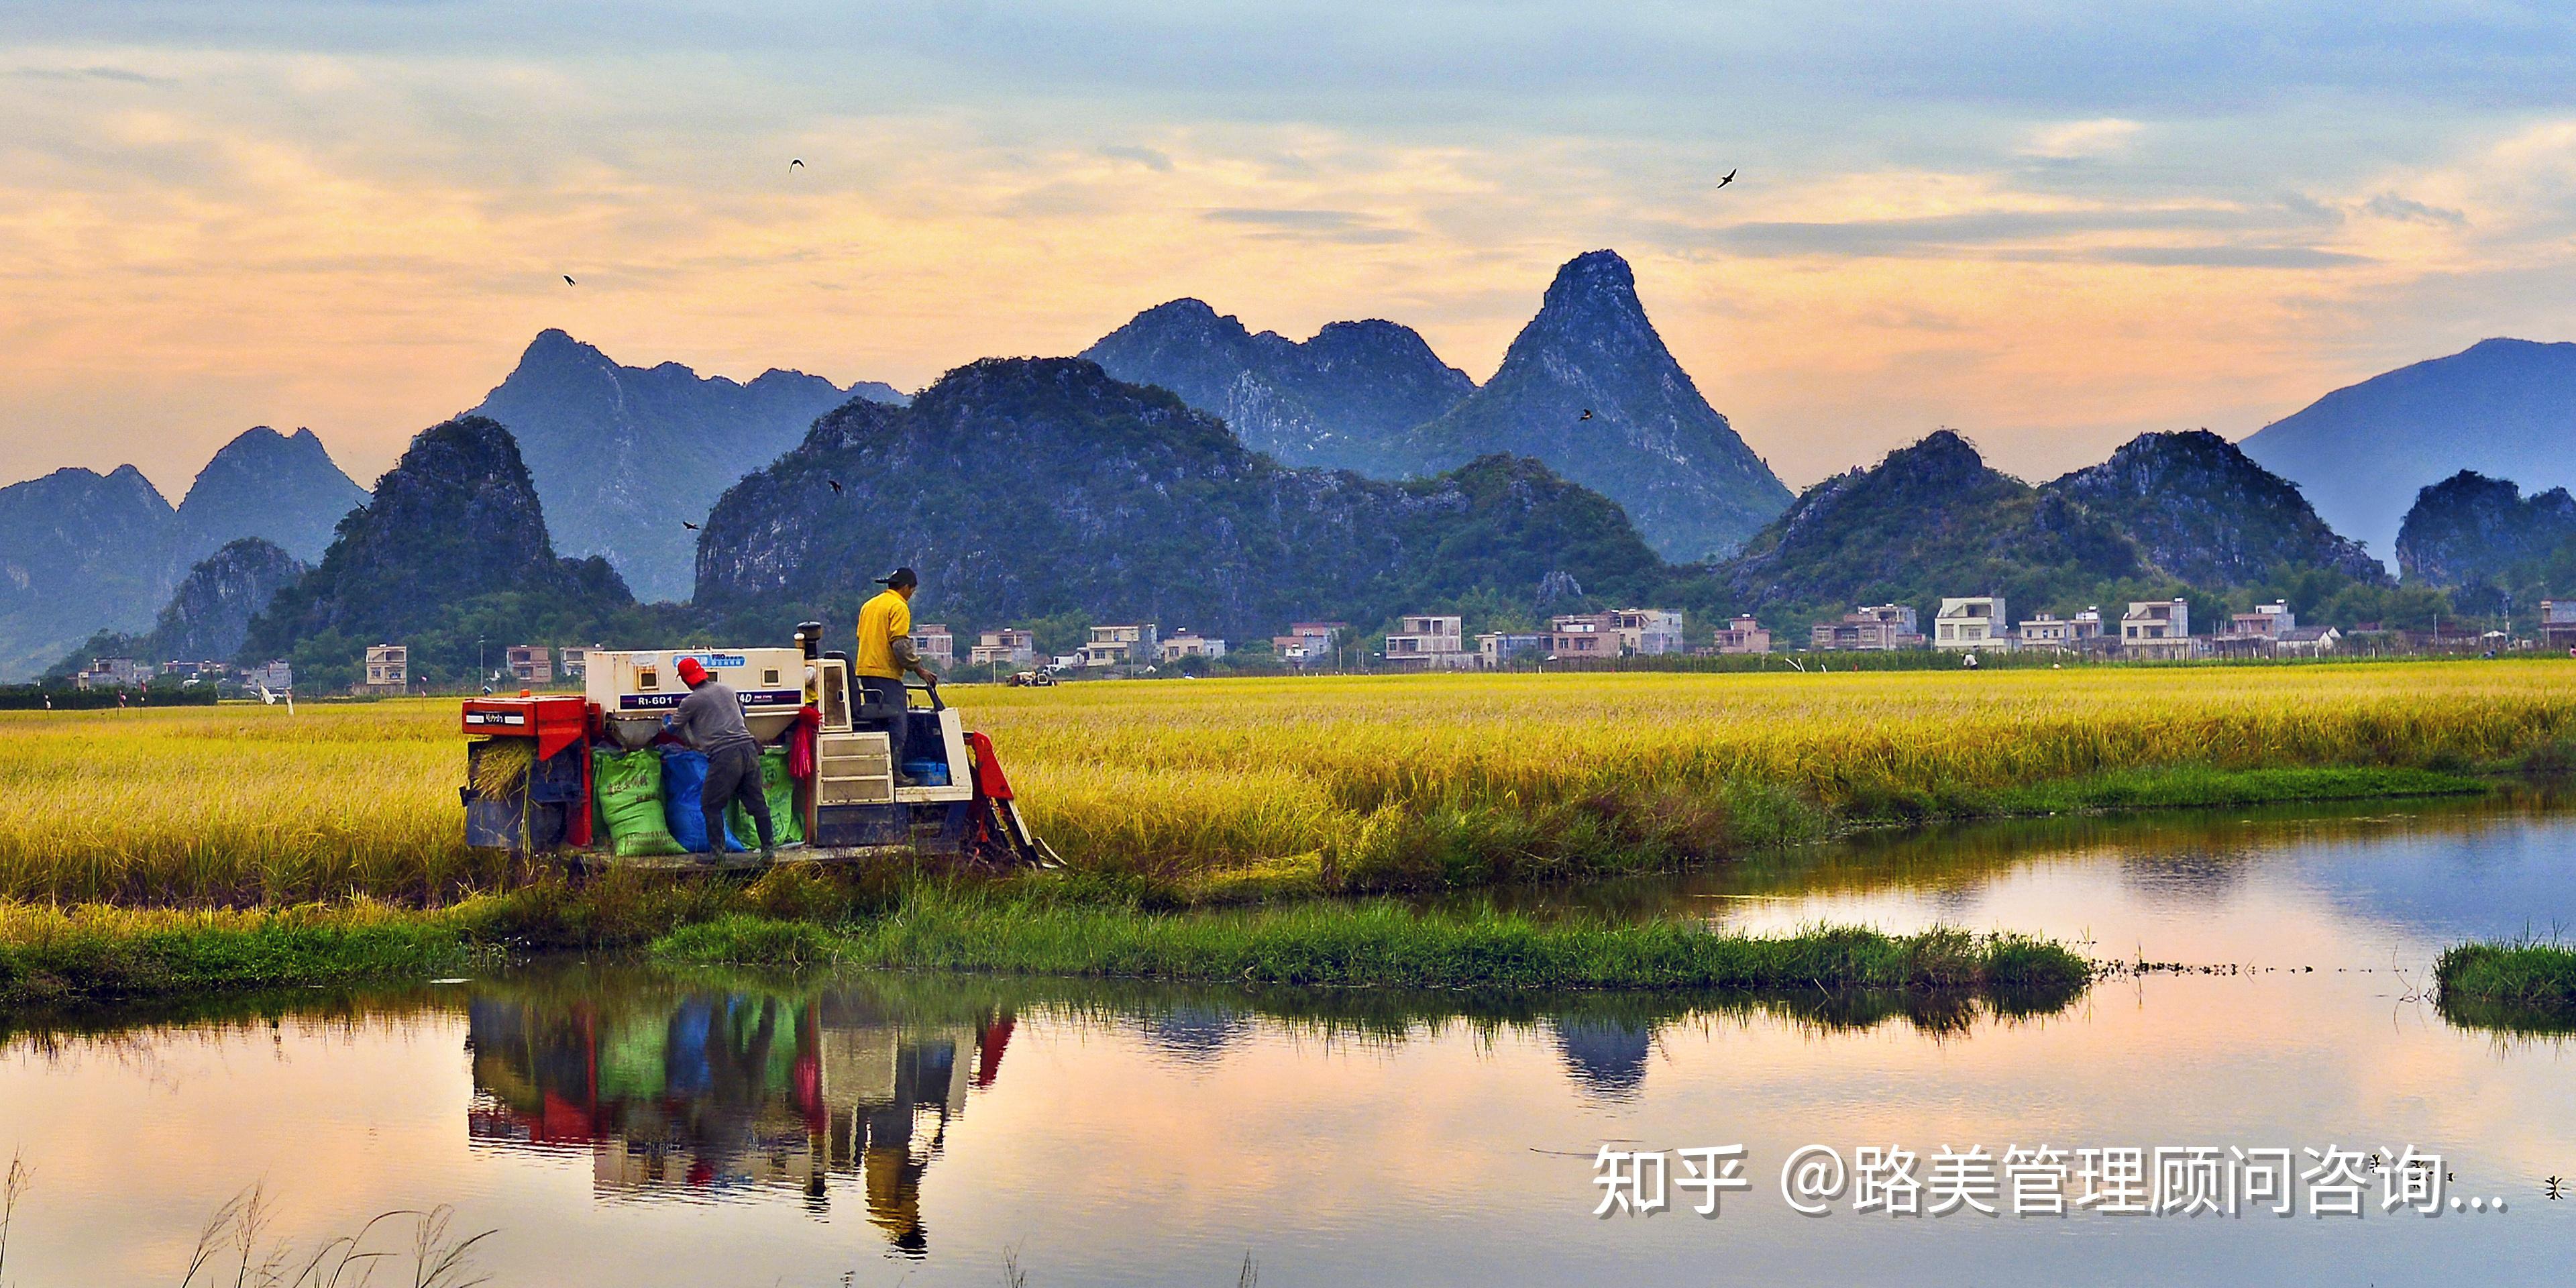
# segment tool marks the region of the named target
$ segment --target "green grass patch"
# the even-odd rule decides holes
[[[198,915],[64,914],[0,941],[0,1002],[13,1008],[82,1005],[130,999],[217,993],[395,978],[420,978],[464,971],[490,956],[490,950],[475,943],[452,915],[373,909],[291,909],[273,912]]]
[[[2436,1003],[2447,1019],[2461,1026],[2540,1035],[2576,1034],[2576,948],[2550,943],[2525,941],[2505,944],[2467,943],[2448,948],[2435,965]]]
[[[2275,803],[2482,794],[2492,789],[2489,782],[2459,774],[2409,767],[2343,767],[2236,769],[2191,766],[2170,768],[2120,770],[2005,789],[1988,795],[1978,813],[1993,815],[2032,815],[2141,809],[2176,809],[2225,807]]]
[[[2055,943],[1944,930],[1900,937],[1854,928],[1820,928],[1787,936],[1744,936],[1681,920],[1620,924],[1543,923],[1499,911],[1420,911],[1390,901],[1308,902],[1251,909],[1174,912],[1068,903],[1022,895],[924,886],[885,915],[830,928],[736,915],[682,928],[651,945],[656,958],[686,964],[811,965],[1338,986],[1467,988],[2081,990],[2092,974],[2085,960]]]

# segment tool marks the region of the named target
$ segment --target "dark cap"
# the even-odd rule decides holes
[[[918,586],[918,577],[910,567],[899,567],[886,577],[875,579],[876,583],[895,589]]]

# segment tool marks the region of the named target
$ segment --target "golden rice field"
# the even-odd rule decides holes
[[[2471,768],[2534,758],[2562,763],[2576,734],[2576,663],[2537,660],[1847,674],[1627,674],[1377,677],[1078,683],[1049,689],[955,688],[949,695],[997,744],[1033,826],[1076,866],[1242,885],[1353,888],[1615,870],[1720,855],[1864,820],[1978,812],[2034,785],[2168,766],[2236,770],[2327,766]],[[0,714],[0,898],[236,905],[364,894],[433,902],[519,880],[503,859],[461,846],[462,745],[452,699],[369,704]]]

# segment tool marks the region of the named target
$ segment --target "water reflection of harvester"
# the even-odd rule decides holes
[[[800,998],[741,992],[676,991],[654,1000],[483,996],[469,1006],[469,1038],[477,1093],[468,1135],[484,1146],[589,1152],[595,1192],[607,1198],[689,1197],[767,1189],[798,1192],[817,1212],[828,1209],[833,1175],[860,1180],[868,1218],[907,1253],[927,1249],[918,1196],[923,1177],[963,1108],[969,1085],[990,1086],[1013,1026],[1007,1011],[929,1022],[897,1017],[865,993],[829,992]]]

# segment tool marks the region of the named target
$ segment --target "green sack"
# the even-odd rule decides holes
[[[625,753],[596,750],[593,755],[594,799],[600,818],[604,820],[616,857],[630,857],[679,854],[684,852],[667,828],[662,805],[662,766],[659,754],[649,748]]]
[[[764,747],[760,754],[763,789],[773,824],[774,840],[779,844],[801,843],[804,839],[800,817],[796,808],[794,785],[789,775],[787,750],[780,747]],[[728,808],[728,825],[734,837],[748,847],[757,845],[757,829],[748,812],[736,803]]]

